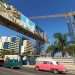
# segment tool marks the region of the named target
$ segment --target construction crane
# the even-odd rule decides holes
[[[58,18],[63,17],[68,21],[66,21],[68,28],[69,33],[68,33],[70,37],[71,41],[75,41],[75,10],[74,12],[70,12],[66,13],[56,14],[44,16],[30,16],[30,19],[43,19],[54,18]]]
[[[64,17],[74,16],[75,15],[75,11],[73,12],[63,13],[59,14],[55,14],[44,16],[30,16],[30,19],[42,19],[51,18]]]

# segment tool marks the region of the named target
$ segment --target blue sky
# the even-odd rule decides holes
[[[28,17],[33,16],[44,15],[48,15],[58,13],[62,13],[66,12],[75,11],[75,0],[9,0],[10,2],[8,3],[12,4],[26,16]],[[53,40],[53,33],[59,32],[63,33],[68,32],[67,26],[65,18],[51,18],[53,19],[49,18],[51,19],[41,19],[31,20],[33,21],[38,24],[39,24],[40,28],[41,26],[42,28],[48,35],[50,42],[53,42],[54,38]],[[10,30],[4,27],[0,27],[0,31],[1,35],[17,35],[17,33],[13,32]]]

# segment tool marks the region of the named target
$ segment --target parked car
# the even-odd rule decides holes
[[[21,68],[22,64],[22,63],[21,59],[19,55],[5,55],[4,60],[4,65],[5,67],[14,68]]]
[[[35,65],[35,69],[37,70],[50,71],[56,73],[60,73],[58,72],[63,73],[67,72],[66,71],[66,70],[63,64],[57,62],[51,59],[52,60],[48,59],[48,61],[45,57],[45,59],[41,58],[43,59],[37,61]]]

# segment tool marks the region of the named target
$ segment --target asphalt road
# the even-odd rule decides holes
[[[74,75],[72,74],[54,74],[49,72],[37,71],[36,71],[32,69],[27,68],[19,69],[11,69],[0,67],[0,75]]]

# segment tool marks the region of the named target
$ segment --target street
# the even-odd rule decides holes
[[[27,68],[19,69],[12,69],[1,67],[0,68],[0,75],[75,75],[73,74],[52,74],[54,73],[40,71],[36,71],[32,69]]]

